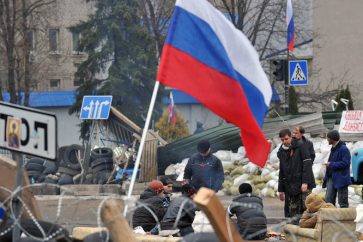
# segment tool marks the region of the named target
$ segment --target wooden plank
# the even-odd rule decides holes
[[[101,218],[103,222],[110,232],[111,237],[113,242],[121,242],[125,241],[132,242],[138,242],[132,230],[129,226],[127,220],[123,217],[124,203],[122,200],[109,199],[111,200],[106,200],[101,209]]]
[[[111,112],[118,118],[128,125],[138,133],[140,134],[142,133],[142,129],[137,125],[133,122],[127,117],[115,108],[111,106]]]
[[[17,165],[15,161],[3,156],[0,156],[0,186],[12,191],[15,189],[16,173],[17,173],[16,168]],[[31,188],[27,188],[22,190],[22,198],[25,204],[30,210],[36,219],[40,219],[41,217],[39,208],[35,199],[32,192]],[[0,189],[0,201],[2,202],[9,197],[9,193],[3,189]],[[30,184],[26,171],[24,171],[23,176],[23,186],[29,186]],[[22,213],[25,218],[30,218],[30,215],[26,212],[24,208]]]
[[[235,227],[232,221],[226,213],[226,211],[219,199],[213,190],[201,187],[198,192],[194,199],[194,201],[202,211],[206,214],[218,237],[220,241],[229,242],[242,242],[244,241],[240,236]]]

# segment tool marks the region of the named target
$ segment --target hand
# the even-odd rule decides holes
[[[185,179],[182,181],[182,185],[189,184],[189,179]]]
[[[305,183],[303,183],[301,187],[301,191],[304,192],[306,192],[308,187],[309,186]]]
[[[284,192],[279,192],[278,195],[280,200],[283,201],[285,200]]]

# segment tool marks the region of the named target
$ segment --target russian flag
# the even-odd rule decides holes
[[[289,52],[292,52],[294,48],[294,23],[293,12],[293,8],[291,0],[287,0],[286,20],[287,22],[287,44]]]
[[[175,111],[174,106],[174,101],[172,91],[170,93],[170,102],[168,107],[169,119],[169,123],[170,121],[170,120],[175,124],[177,120],[176,119]]]
[[[176,88],[196,98],[204,105],[227,121],[240,127],[243,141],[249,160],[260,166],[264,166],[270,150],[270,145],[267,141],[261,129],[266,112],[269,106],[272,94],[271,86],[260,64],[257,52],[246,37],[227,20],[225,16],[205,0],[177,0],[168,34],[163,49],[157,77],[162,84]]]

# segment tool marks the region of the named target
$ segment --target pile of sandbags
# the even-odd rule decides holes
[[[240,147],[236,153],[230,151],[220,150],[214,153],[222,162],[224,168],[225,178],[223,185],[223,192],[227,195],[232,195],[234,196],[239,194],[238,189],[239,185],[246,182],[251,184],[255,193],[260,196],[276,197],[278,187],[279,161],[277,154],[280,144],[279,140],[275,139],[272,144],[272,148],[267,161],[265,167],[261,168],[250,162],[246,155],[244,147]],[[331,147],[326,139],[325,139],[319,137],[310,139],[313,143],[316,156],[313,166],[313,171],[317,186],[313,191],[323,196],[325,195],[325,189],[322,188],[322,183],[326,170],[326,165],[324,164],[328,159],[330,153]],[[170,165],[165,171],[165,175],[175,175],[178,177],[178,181],[182,181],[185,167],[187,163],[188,159],[184,159],[181,163]],[[349,196],[354,199],[360,200],[362,193],[361,185],[351,185],[349,192]],[[363,146],[363,141],[352,143],[353,142],[346,143],[351,152],[355,149]]]

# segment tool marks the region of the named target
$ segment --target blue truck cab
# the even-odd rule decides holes
[[[353,184],[363,184],[363,147],[355,149],[352,152],[352,169],[353,175],[352,180]]]

